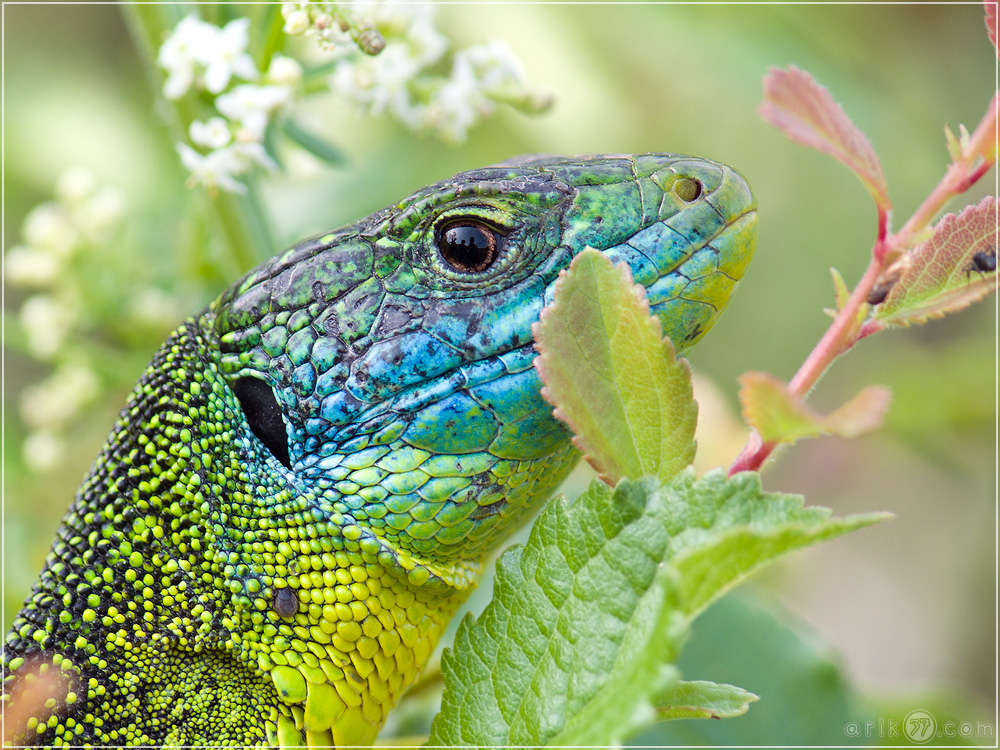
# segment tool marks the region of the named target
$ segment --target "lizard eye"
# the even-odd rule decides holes
[[[270,385],[263,380],[253,377],[243,377],[233,381],[230,386],[240,403],[249,426],[254,435],[259,438],[270,453],[287,468],[291,468],[286,429],[280,408]]]
[[[445,262],[455,270],[462,273],[477,273],[486,270],[496,261],[501,238],[496,231],[487,225],[479,222],[465,220],[445,225],[439,232],[437,243],[441,255]]]

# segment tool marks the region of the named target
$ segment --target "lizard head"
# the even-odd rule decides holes
[[[604,251],[612,260],[628,264],[636,281],[647,287],[651,308],[679,349],[689,346],[711,327],[751,258],[756,236],[756,203],[744,180],[729,167],[698,158],[653,154],[567,158],[527,157],[465,173],[433,185],[353,225],[302,244],[252,272],[221,297],[214,307],[220,367],[241,403],[255,436],[266,445],[277,470],[339,513],[351,515],[391,551],[425,562],[480,559],[547,497],[576,461],[566,430],[539,395],[531,328],[552,294],[556,277],[586,245]]]
[[[541,398],[531,331],[561,272],[586,245],[628,265],[678,348],[689,346],[710,328],[753,254],[757,209],[749,190],[734,170],[705,160],[666,155],[527,158],[465,173],[427,188],[355,224],[298,245],[248,274],[201,314],[181,325],[153,357],[65,519],[34,593],[8,637],[4,663],[15,671],[41,649],[59,650],[58,670],[80,690],[63,723],[44,736],[84,744],[205,744],[346,746],[369,744],[402,691],[413,683],[490,551],[549,496],[578,458],[568,433]],[[45,713],[31,738],[54,725]]]

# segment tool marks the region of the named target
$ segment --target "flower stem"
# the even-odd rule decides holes
[[[163,80],[156,63],[159,46],[183,16],[178,6],[167,4],[126,3],[121,6],[127,24],[146,67],[149,83],[158,100],[159,109],[163,114],[172,142],[186,142],[189,127],[198,116],[197,108],[187,95],[171,102],[160,97]],[[219,231],[220,236],[224,238],[230,261],[241,271],[247,270],[273,254],[276,250],[267,214],[252,181],[248,180],[246,194],[238,194],[221,191],[214,195],[202,190],[201,194],[207,199]]]

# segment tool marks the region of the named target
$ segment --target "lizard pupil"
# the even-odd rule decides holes
[[[232,382],[231,388],[239,401],[251,430],[273,456],[287,468],[291,467],[286,431],[281,410],[270,385],[261,379],[253,377],[242,377]]]
[[[438,239],[438,245],[442,258],[455,270],[464,273],[476,273],[488,269],[497,259],[498,241],[496,232],[486,225],[476,222],[464,222],[447,225]]]

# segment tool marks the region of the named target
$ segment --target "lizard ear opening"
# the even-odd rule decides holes
[[[270,385],[261,379],[253,377],[242,377],[231,382],[231,388],[239,401],[250,428],[254,435],[258,437],[270,453],[287,468],[291,468],[286,429],[280,408]]]

